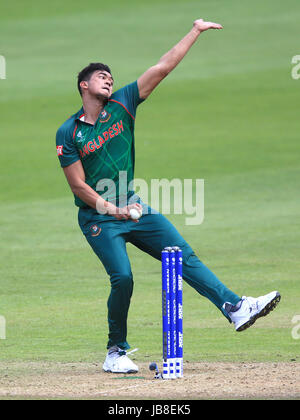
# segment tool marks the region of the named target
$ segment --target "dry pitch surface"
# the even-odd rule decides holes
[[[22,363],[16,362],[8,363],[0,362],[0,398],[28,398],[47,399],[55,398],[78,399],[171,399],[175,400],[194,399],[300,399],[300,363],[217,363],[185,363],[184,378],[170,381],[154,379],[154,374],[148,370],[148,363],[140,363],[140,372],[135,375],[120,375],[105,373],[101,370],[101,365],[89,363],[44,363],[40,362]]]

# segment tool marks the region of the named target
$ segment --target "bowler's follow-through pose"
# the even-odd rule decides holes
[[[78,218],[80,227],[88,242],[104,266],[110,278],[111,288],[108,304],[109,339],[107,345],[108,352],[102,368],[108,372],[124,373],[137,372],[138,368],[125,353],[130,346],[127,341],[127,319],[133,287],[133,278],[129,259],[126,250],[126,243],[129,242],[160,261],[163,247],[177,245],[183,250],[183,279],[199,293],[216,305],[227,319],[234,324],[236,330],[241,331],[249,327],[260,317],[268,314],[280,300],[280,294],[275,291],[258,298],[240,297],[230,290],[200,261],[191,248],[175,228],[162,214],[153,211],[143,203],[130,187],[134,176],[134,125],[137,107],[178,64],[203,32],[210,29],[222,29],[222,25],[197,19],[186,36],[134,82],[113,93],[113,78],[109,67],[101,63],[92,63],[81,71],[78,76],[78,88],[82,99],[83,107],[66,121],[58,130],[56,138],[57,152],[62,167],[75,198],[75,203],[79,208]],[[130,215],[131,208],[138,210],[143,209],[143,216],[138,220],[133,220]],[[120,181],[119,173],[126,174],[126,185]],[[107,180],[112,180],[112,187],[107,189]]]

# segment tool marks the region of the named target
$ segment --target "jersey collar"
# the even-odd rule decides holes
[[[84,112],[83,107],[75,114],[75,119],[77,122],[77,120],[85,122],[84,121],[84,116],[85,116]]]

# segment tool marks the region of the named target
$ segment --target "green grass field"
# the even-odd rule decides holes
[[[238,294],[257,296],[278,288],[283,297],[278,309],[243,333],[238,334],[213,305],[184,285],[184,337],[185,359],[191,361],[299,361],[300,340],[292,339],[292,318],[299,313],[300,248],[299,113],[300,82],[291,78],[292,57],[300,53],[298,39],[300,9],[298,0],[254,0],[249,3],[231,0],[180,1],[176,0],[115,2],[54,0],[50,4],[31,0],[27,2],[7,2],[1,6],[0,54],[6,57],[7,79],[0,81],[1,131],[0,286],[0,314],[6,317],[6,340],[0,340],[0,360],[5,361],[101,362],[105,356],[107,339],[106,302],[109,291],[109,281],[103,268],[88,246],[77,225],[77,211],[56,155],[54,139],[57,128],[80,107],[80,98],[76,90],[76,74],[89,62],[102,61],[110,65],[118,88],[134,80],[186,34],[195,18],[202,17],[222,23],[225,30],[204,33],[185,59],[138,110],[136,125],[136,177],[149,181],[153,178],[205,179],[205,220],[201,226],[185,226],[184,216],[174,215],[170,218],[199,256],[226,284]],[[132,347],[138,347],[137,362],[161,358],[161,287],[160,264],[133,247],[129,246],[135,285],[129,319],[129,341]]]

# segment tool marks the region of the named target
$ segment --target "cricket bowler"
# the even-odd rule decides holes
[[[134,373],[138,371],[138,367],[128,356],[126,352],[130,347],[127,340],[127,320],[133,288],[133,277],[125,243],[130,243],[157,259],[161,260],[161,252],[164,247],[176,245],[182,249],[183,257],[183,279],[200,294],[208,298],[235,327],[236,331],[242,331],[251,326],[259,317],[267,315],[280,302],[280,293],[274,291],[258,298],[239,296],[225,286],[199,259],[193,250],[167,218],[141,201],[133,189],[135,156],[134,139],[134,130],[137,107],[144,101],[159,84],[181,61],[203,32],[212,29],[219,30],[223,27],[219,24],[198,19],[194,22],[190,31],[154,65],[147,70],[135,81],[118,90],[113,92],[114,79],[110,67],[101,63],[92,63],[78,73],[78,89],[82,99],[82,108],[61,125],[57,132],[56,139],[57,154],[70,187],[75,197],[75,204],[79,207],[78,218],[79,225],[89,244],[103,265],[109,277],[111,288],[107,304],[109,333],[107,347],[107,354],[103,366],[104,371],[118,373]]]

